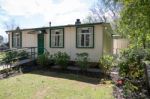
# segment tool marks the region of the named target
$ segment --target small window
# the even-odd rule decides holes
[[[64,34],[63,29],[52,29],[50,35],[50,47],[53,48],[63,48],[64,46]]]
[[[21,48],[21,33],[12,33],[12,47],[15,48]]]
[[[93,27],[79,28],[81,27],[77,28],[77,47],[80,48],[90,48],[94,47],[94,41],[93,43],[94,38]]]

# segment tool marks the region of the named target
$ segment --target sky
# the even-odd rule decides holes
[[[49,26],[49,22],[51,21],[52,26],[61,25],[74,24],[77,18],[78,20],[78,17],[81,21],[89,14],[89,10],[91,7],[96,1],[97,0],[0,0],[0,35],[4,36],[6,38],[5,41],[7,38],[7,34],[5,33],[6,29],[7,31],[6,24],[10,24],[9,25],[13,23],[14,24],[22,29],[23,28],[31,28],[38,27]]]

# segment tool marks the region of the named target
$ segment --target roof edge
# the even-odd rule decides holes
[[[28,28],[20,29],[21,31],[30,30],[36,30],[45,29],[52,28],[65,27],[70,27],[79,26],[83,26],[87,25],[85,26],[92,25],[105,24],[111,24],[109,23],[102,22],[98,22],[96,23],[86,23],[78,25],[73,24],[69,25],[64,25],[56,26],[46,27],[32,28]],[[4,32],[8,33],[6,32],[12,32],[17,30],[8,30]]]

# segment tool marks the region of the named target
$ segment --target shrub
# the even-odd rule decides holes
[[[89,68],[88,61],[88,53],[77,53],[76,56],[77,54],[76,63],[78,66],[79,64],[80,69],[83,71],[87,70],[88,66]]]
[[[44,54],[39,55],[37,59],[37,63],[42,67],[47,67],[50,63],[49,54],[48,53],[44,53]]]
[[[114,64],[113,60],[114,62],[114,57],[110,55],[103,55],[100,59],[99,63],[100,61],[100,65],[99,65],[102,70],[104,73],[104,74],[109,75],[111,70],[111,69],[114,65],[113,62]]]
[[[60,52],[55,53],[53,57],[55,64],[59,65],[63,68],[61,69],[66,69],[70,59],[70,57],[66,52],[62,52],[58,51]]]
[[[17,53],[19,54],[17,55],[20,60],[29,58],[29,56],[28,52],[27,52],[23,50]]]
[[[16,62],[17,60],[21,60],[29,58],[28,57],[28,53],[27,52],[23,50],[24,51],[18,51],[20,52],[16,51],[11,51],[5,52],[5,54],[3,56],[2,60],[5,64],[6,63]]]
[[[8,63],[15,62],[15,61],[19,59],[17,59],[18,55],[18,52],[16,51],[9,51],[5,53],[5,55],[2,60],[4,63]]]
[[[149,53],[147,53],[147,51],[143,49],[125,49],[121,54],[120,61],[118,65],[119,65],[120,69],[120,70],[119,72],[122,77],[130,77],[131,79],[139,77],[142,77],[144,73],[144,68],[143,61],[149,59]]]
[[[148,60],[150,60],[150,51],[146,49],[138,48],[139,49],[135,48],[131,48],[133,49],[128,48],[121,52],[120,61],[118,65],[120,67],[119,72],[120,76],[124,78],[125,80],[124,91],[126,95],[126,96],[131,97],[132,95],[135,99],[137,96],[135,96],[133,95],[135,94],[140,95],[138,94],[143,94],[141,93],[144,88],[146,80],[145,82],[145,71],[144,73],[145,68],[143,62],[143,61]],[[139,95],[138,98],[139,97],[140,97]]]

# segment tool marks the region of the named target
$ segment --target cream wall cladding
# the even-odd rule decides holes
[[[49,42],[50,33],[48,29],[47,30],[48,34],[45,35],[45,46],[48,51],[52,54],[59,52],[57,51],[65,52],[70,55],[71,59],[71,60],[75,60],[76,56],[76,52],[77,53],[87,52],[89,55],[89,60],[92,62],[97,62],[99,61],[99,57],[102,55],[103,45],[103,27],[100,25],[95,25],[94,28],[94,48],[76,48],[76,27],[64,27],[64,48],[50,48],[49,44],[50,40]]]
[[[12,32],[9,32],[9,48],[12,49]]]
[[[31,31],[22,31],[22,47],[37,47],[37,33],[30,34],[29,32]]]
[[[107,51],[111,51],[111,49],[109,49],[112,43],[111,40],[104,40],[104,28],[103,24],[92,24],[87,26],[85,25],[81,25],[81,27],[91,27],[91,25],[94,29],[94,47],[90,48],[77,48],[76,45],[76,26],[74,25],[69,26],[55,27],[51,27],[52,29],[63,28],[64,30],[64,47],[62,48],[51,48],[50,45],[50,28],[45,28],[46,30],[46,34],[44,34],[44,46],[50,54],[53,54],[59,52],[57,51],[65,52],[70,55],[72,61],[74,61],[76,57],[76,53],[81,53],[85,52],[89,54],[89,61],[92,62],[98,62],[100,57],[103,55],[103,50],[106,50],[102,47],[105,47],[104,44],[108,44],[106,48],[107,48]],[[38,37],[38,33],[30,33],[32,34],[28,33],[33,30],[23,30],[22,33],[22,47],[38,47],[37,45]],[[11,43],[12,42],[10,38],[10,45]],[[10,35],[11,37],[11,32]],[[106,34],[105,36],[107,36]],[[10,47],[11,49],[11,46]]]

